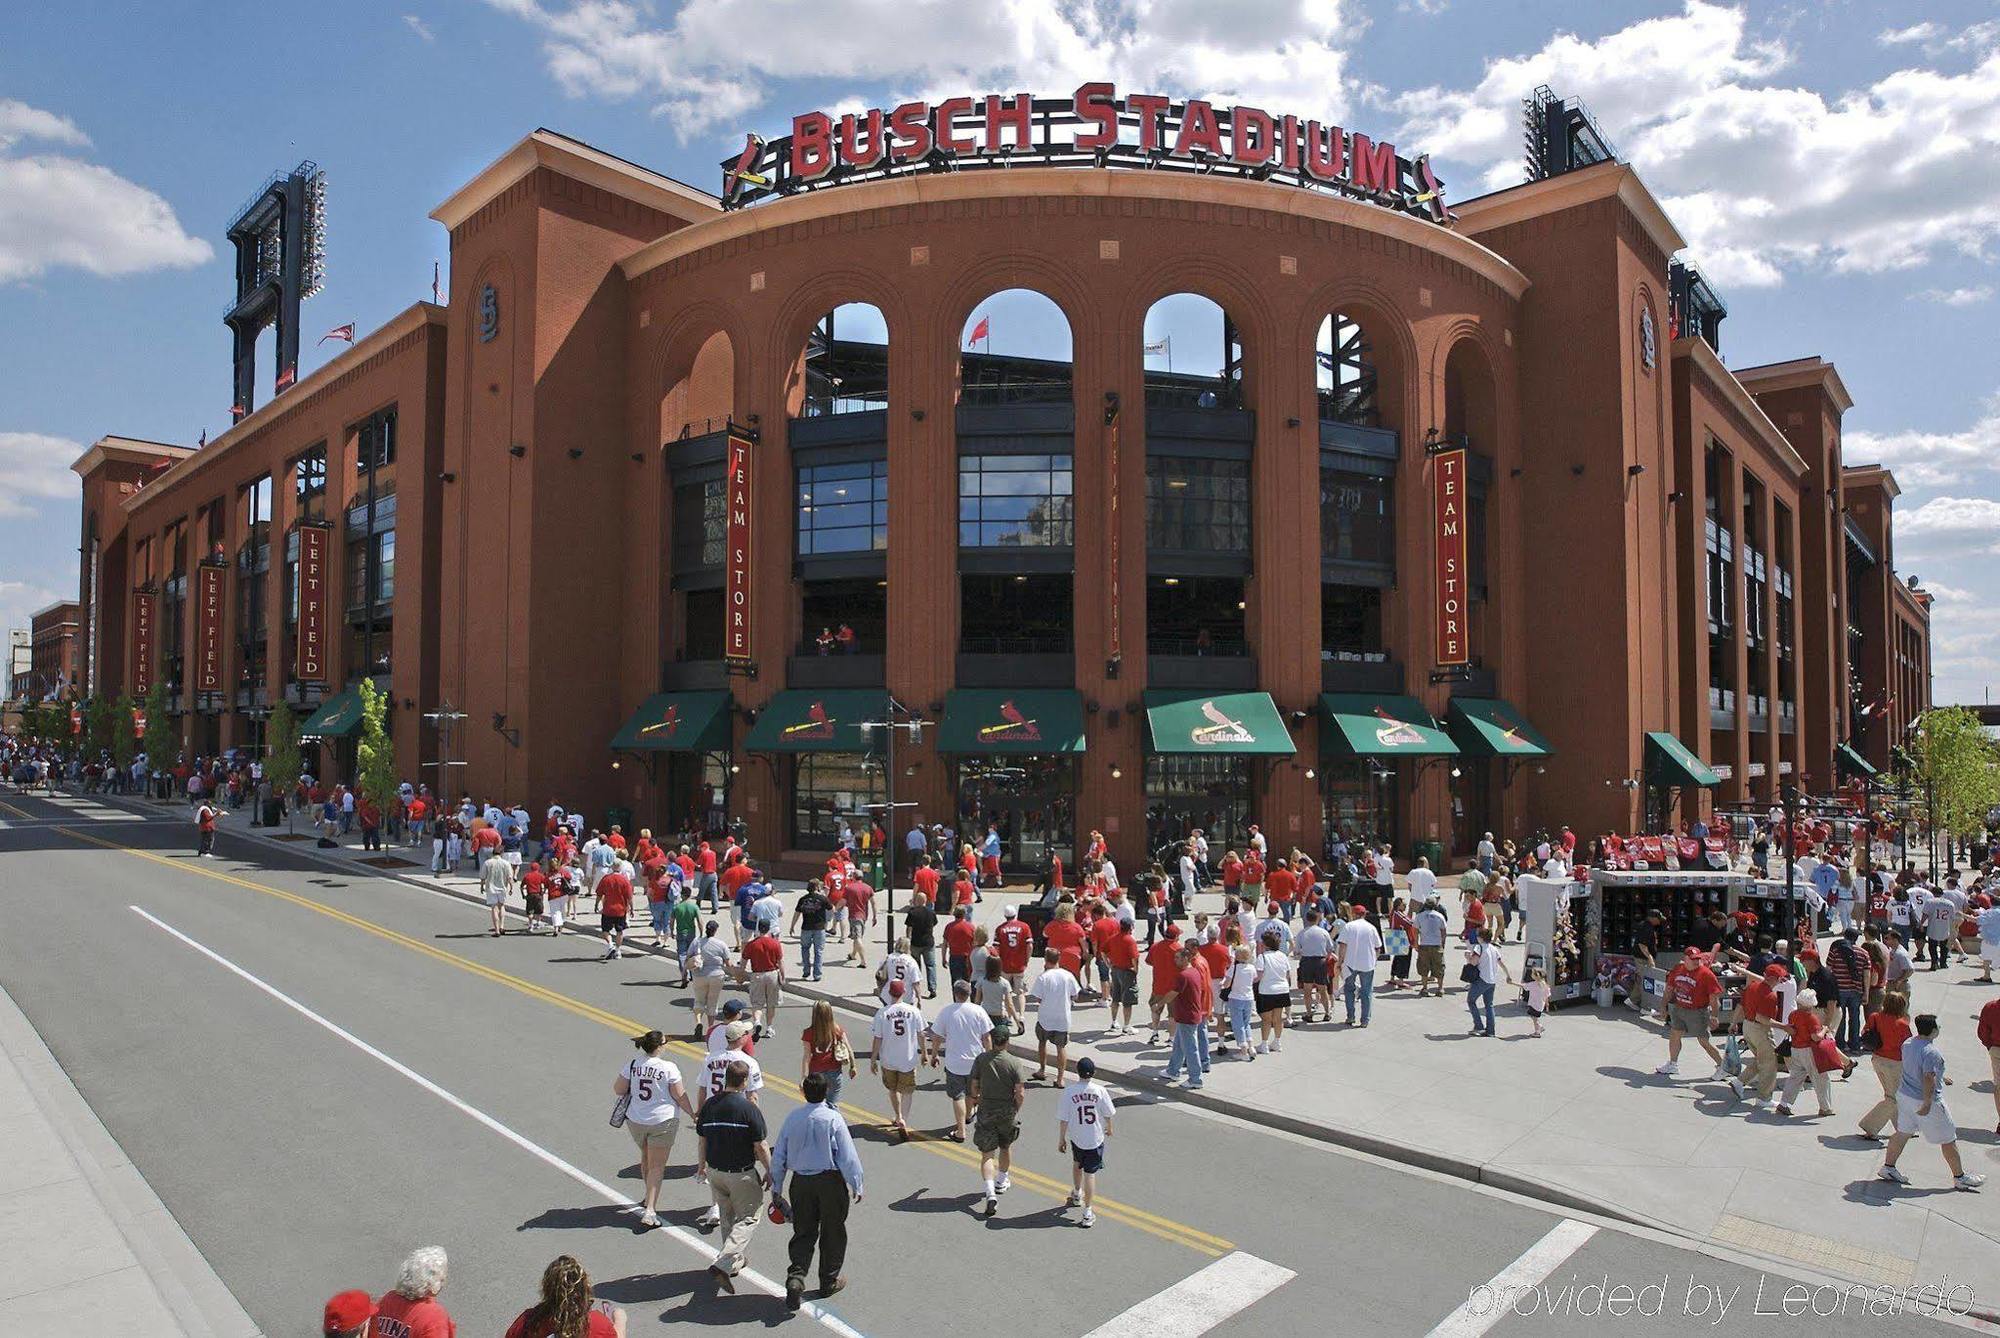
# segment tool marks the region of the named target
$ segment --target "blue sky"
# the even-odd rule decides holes
[[[1825,0],[1748,4],[1454,0],[991,0],[977,5],[916,0],[385,0],[137,5],[9,5],[0,19],[0,517],[0,626],[25,626],[27,612],[75,586],[75,453],[107,431],[184,442],[228,424],[227,216],[268,172],[310,156],[329,172],[329,282],[305,310],[307,373],[339,347],[310,341],[348,320],[366,330],[425,295],[446,240],[426,212],[527,130],[544,124],[708,189],[746,127],[782,134],[793,111],[943,92],[1067,91],[1086,78],[1111,78],[1123,89],[1224,97],[1331,118],[1433,154],[1457,197],[1518,180],[1517,99],[1539,81],[1583,99],[1667,206],[1730,308],[1722,349],[1734,366],[1818,353],[1836,361],[1857,402],[1848,420],[1848,459],[1885,458],[1903,483],[1897,562],[1936,592],[1937,698],[1974,701],[2000,683],[2000,625],[1981,615],[2000,590],[2000,375],[1992,326],[2000,305],[2000,2],[1939,0],[1920,6]],[[1036,322],[996,320],[996,349]]]

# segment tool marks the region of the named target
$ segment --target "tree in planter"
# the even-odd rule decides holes
[[[130,779],[132,765],[137,755],[139,744],[133,725],[137,704],[129,694],[122,694],[112,707],[110,745],[113,761],[119,772],[121,788]]]
[[[1931,709],[1919,717],[1908,744],[1908,779],[1927,800],[1933,829],[1950,837],[1971,837],[1983,831],[1988,811],[2000,804],[2000,754],[1986,737],[1975,711],[1961,707]]]
[[[84,703],[84,729],[83,742],[86,759],[94,761],[110,748],[113,729],[113,703],[102,696],[93,696]]]
[[[160,774],[170,770],[177,744],[165,685],[156,681],[149,689],[144,700],[146,723],[142,746],[148,757],[148,765],[153,773]]]
[[[268,755],[265,760],[265,774],[274,795],[278,797],[286,813],[288,834],[292,832],[293,810],[291,797],[303,771],[303,761],[300,748],[299,721],[288,702],[281,700],[273,707],[267,723]]]
[[[360,737],[357,750],[359,769],[357,790],[372,802],[385,821],[399,787],[393,744],[386,727],[387,695],[377,690],[370,679],[362,678],[358,685],[363,707]]]

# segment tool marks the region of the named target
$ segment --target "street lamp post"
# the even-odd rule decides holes
[[[872,737],[878,729],[883,735],[883,763],[885,778],[885,803],[879,806],[884,810],[885,955],[893,951],[895,939],[893,919],[894,907],[894,868],[897,839],[895,831],[895,813],[898,807],[895,797],[895,778],[894,741],[898,731],[907,731],[912,744],[920,743],[924,727],[930,722],[903,707],[892,696],[888,698],[885,719],[860,722],[859,728],[865,737]],[[909,718],[900,721],[896,718],[900,712]]]

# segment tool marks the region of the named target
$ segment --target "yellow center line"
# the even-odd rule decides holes
[[[55,829],[74,839],[174,869],[195,874],[278,899],[559,1008],[630,1037],[652,1029],[648,1025],[473,960],[305,896],[177,858],[164,856],[67,827]],[[1100,1216],[1210,1256],[1219,1257],[1235,1249],[1231,1241],[1100,1195],[1093,1202]],[[912,1145],[976,1170],[981,1159],[974,1148],[920,1132],[909,1139]],[[1054,1199],[1067,1200],[1069,1184],[1017,1166],[1010,1172],[1014,1181]],[[888,1118],[850,1104],[843,1109],[852,1122],[886,1130],[891,1126]],[[766,1073],[765,1085],[791,1100],[804,1100],[799,1085]],[[694,1061],[706,1059],[706,1049],[675,1039],[667,1048]]]
[[[0,800],[0,811],[4,811],[7,816],[23,820],[32,820],[31,814],[9,803]]]

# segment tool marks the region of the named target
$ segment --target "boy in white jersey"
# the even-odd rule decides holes
[[[1103,1168],[1105,1145],[1112,1132],[1113,1100],[1105,1087],[1094,1080],[1095,1061],[1087,1056],[1076,1062],[1077,1081],[1064,1088],[1059,1106],[1059,1152],[1073,1152],[1073,1190],[1068,1204],[1084,1208],[1079,1225],[1086,1228],[1094,1226],[1094,1194],[1097,1173]]]
[[[879,1074],[888,1095],[891,1108],[891,1129],[901,1138],[907,1139],[910,1133],[906,1107],[913,1105],[917,1068],[920,1061],[926,1024],[921,1010],[906,1000],[905,982],[891,979],[884,989],[889,1001],[876,1013],[871,1026],[872,1040],[870,1058],[871,1073]]]

